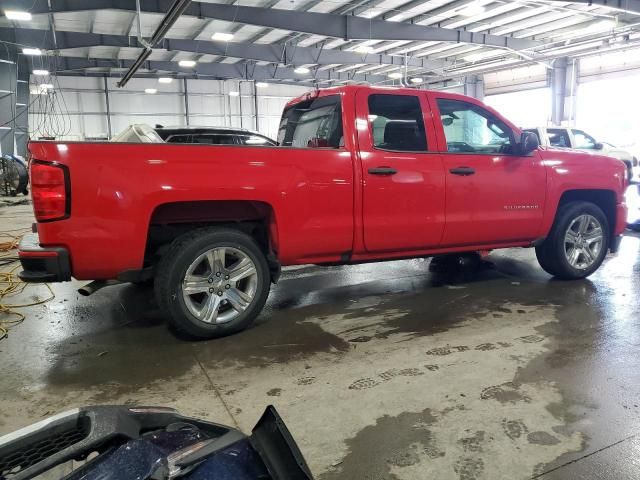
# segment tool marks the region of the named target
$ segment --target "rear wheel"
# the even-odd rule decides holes
[[[213,338],[231,334],[245,329],[258,316],[266,301],[270,286],[270,274],[265,256],[253,238],[241,232],[229,229],[208,228],[196,230],[181,237],[174,242],[159,264],[155,280],[156,295],[160,307],[168,313],[170,323],[177,329],[197,338]]]
[[[536,248],[536,256],[542,268],[549,273],[561,279],[578,279],[587,277],[597,270],[603,262],[609,247],[610,238],[609,227],[606,217],[602,211],[597,205],[587,202],[573,202],[560,206],[552,229],[546,240]]]

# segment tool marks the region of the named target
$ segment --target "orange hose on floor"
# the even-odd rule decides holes
[[[6,319],[0,319],[0,340],[6,338],[9,332],[9,328],[14,326],[24,321],[26,317],[22,313],[15,311],[15,309],[43,304],[55,298],[55,295],[49,284],[44,284],[51,293],[47,298],[28,303],[18,304],[14,304],[4,303],[6,298],[10,296],[14,296],[23,292],[28,285],[19,279],[15,273],[19,266],[19,264],[12,267],[7,271],[0,271],[0,315],[11,317]],[[0,242],[0,261],[6,260],[6,266],[10,266],[17,261],[17,257],[14,257],[13,252],[17,247],[21,238],[30,229],[26,228],[0,232],[0,239],[9,238]]]

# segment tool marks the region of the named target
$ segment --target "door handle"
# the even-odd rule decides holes
[[[387,167],[379,167],[375,168],[372,168],[368,169],[368,173],[374,175],[393,175],[397,173],[397,170],[393,168]]]
[[[464,176],[469,176],[475,174],[475,170],[473,168],[467,167],[456,167],[458,168],[453,168],[449,170],[450,173],[455,175]]]

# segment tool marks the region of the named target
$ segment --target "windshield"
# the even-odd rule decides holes
[[[340,148],[343,144],[342,120],[340,95],[333,95],[295,104],[284,111],[279,128],[278,143],[282,146],[291,146],[301,148]]]

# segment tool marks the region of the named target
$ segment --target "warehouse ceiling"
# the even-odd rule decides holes
[[[258,80],[291,83],[329,85],[357,81],[384,85],[407,81],[428,83],[535,64],[551,67],[556,57],[576,57],[637,47],[640,43],[640,0],[611,0],[572,2],[531,0],[248,0],[223,2],[192,2],[147,59],[136,75]],[[60,74],[122,76],[135,60],[173,2],[169,0],[141,0],[140,22],[143,37],[138,37],[138,17],[134,0],[34,0],[30,21],[9,20],[0,16],[0,39],[10,39],[21,47],[40,48],[45,55],[33,56],[34,67],[43,66]],[[7,0],[5,9],[25,10],[23,1]],[[184,60],[193,60],[195,64],[186,66]]]

